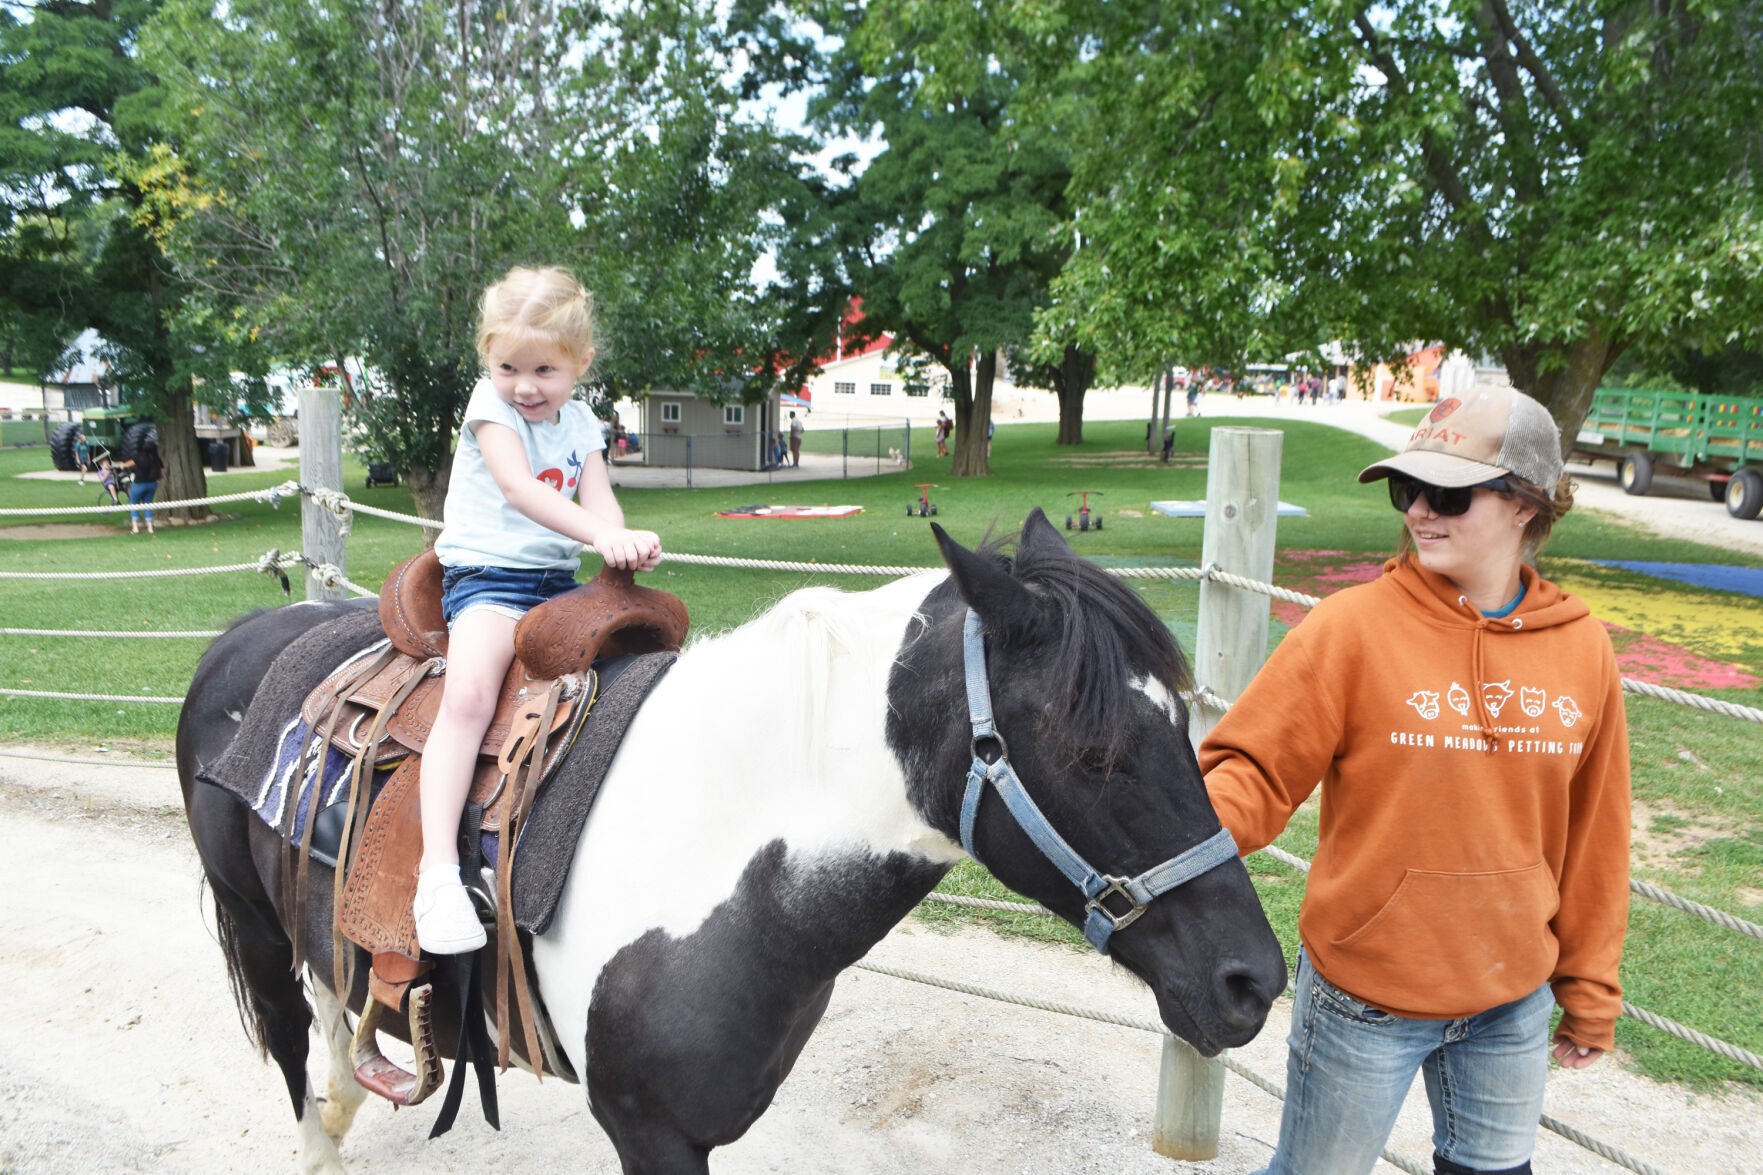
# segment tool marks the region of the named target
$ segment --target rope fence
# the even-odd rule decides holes
[[[317,562],[298,553],[270,549],[256,561],[195,568],[89,572],[0,572],[0,580],[49,581],[152,579],[257,572],[280,580],[286,595],[289,568],[306,568],[326,588],[341,588],[365,598],[379,593],[352,581],[335,565]],[[354,513],[433,530],[443,526],[436,520],[356,503],[340,490],[308,487],[292,480],[264,490],[152,504],[163,510],[258,500],[278,509],[283,499],[300,495],[334,516],[343,535],[348,535]],[[761,559],[668,552],[663,560],[681,565],[791,573],[898,578],[941,568]],[[862,960],[856,966],[882,975],[1022,1006],[1166,1035],[1164,1025],[1153,1020],[1116,1015],[945,980]],[[1213,582],[1306,607],[1314,607],[1322,598],[1208,567],[1131,567],[1106,569],[1119,579]],[[1624,1001],[1621,1012],[1634,1020],[1754,1070],[1763,1071],[1763,1057]],[[1761,724],[1763,710],[1624,677],[1624,692]],[[1633,893],[1739,934],[1763,940],[1763,926],[1679,896],[1647,882],[1631,879]],[[114,639],[211,639],[223,630],[156,632],[38,628],[0,628],[0,635]],[[1628,1170],[1653,1175],[1657,1169],[1544,1114],[1542,1126]],[[113,703],[182,704],[183,697],[135,696],[0,688],[0,696]],[[931,893],[925,901],[966,908],[1053,917],[1052,912],[1035,903]],[[129,509],[128,505],[0,509],[0,516],[114,513]],[[1284,1089],[1226,1055],[1226,1068],[1282,1100]],[[1223,713],[1231,704],[1202,684],[1187,697],[1190,703]],[[1303,873],[1310,863],[1273,845],[1261,851]],[[1428,1169],[1386,1151],[1383,1158],[1405,1171],[1426,1175]],[[15,758],[41,757],[0,751],[0,756]],[[100,765],[103,760],[66,760]]]
[[[1001,1003],[1168,1036],[1168,1029],[1160,1022],[1147,1017],[1131,1016],[1008,992],[985,986],[947,979],[864,959],[852,965],[856,969]],[[1548,1115],[1542,1115],[1541,1126],[1615,1164],[1640,1175],[1665,1175],[1657,1168]],[[1284,1100],[1285,1088],[1254,1071],[1226,1052],[1218,1058],[1233,1073],[1280,1100]],[[1423,1165],[1385,1148],[1380,1157],[1411,1175],[1432,1175],[1432,1164]]]

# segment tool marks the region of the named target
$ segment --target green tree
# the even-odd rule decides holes
[[[598,296],[604,332],[599,378],[607,393],[667,387],[748,387],[776,342],[765,328],[768,303],[747,281],[765,239],[763,206],[790,174],[790,143],[735,117],[711,12],[689,1],[608,12],[553,4],[343,3],[317,8],[300,0],[240,0],[219,10],[206,0],[170,0],[144,41],[181,110],[184,152],[159,189],[174,248],[201,290],[204,310],[286,355],[360,355],[379,377],[357,399],[366,450],[404,470],[421,510],[439,515],[451,467],[453,434],[480,367],[475,354],[475,301],[484,284],[513,262],[568,263]]]
[[[1086,240],[1056,287],[1056,301],[1080,319],[1082,338],[1100,349],[1176,347],[1182,362],[1226,362],[1344,339],[1369,359],[1395,357],[1417,338],[1499,356],[1518,385],[1545,402],[1571,437],[1602,375],[1634,344],[1674,336],[1703,351],[1757,336],[1763,312],[1763,212],[1755,168],[1763,140],[1763,29],[1749,3],[1606,0],[1579,6],[1487,0],[1402,0],[1373,4],[1129,0],[1016,13],[1015,34],[1033,45],[1085,46],[1084,53],[1042,51],[1039,91],[1087,99],[1088,119],[1072,128],[1074,191]]]
[[[224,398],[230,357],[213,334],[179,323],[185,287],[151,231],[148,196],[138,181],[140,163],[162,138],[158,90],[135,50],[138,31],[157,6],[157,0],[55,0],[0,12],[0,99],[8,112],[0,133],[0,293],[19,328],[21,353],[28,365],[44,372],[79,332],[91,326],[103,336],[120,393],[131,407],[158,420],[165,467],[165,498],[202,497],[207,485],[192,423],[192,405],[202,385]]]
[[[999,357],[1004,347],[1027,342],[1050,282],[1067,252],[1062,199],[1068,179],[1062,147],[1040,126],[1017,117],[1010,106],[1018,83],[1002,68],[962,72],[959,84],[938,74],[935,64],[971,44],[973,6],[886,2],[823,15],[841,45],[831,56],[815,108],[820,127],[854,134],[877,130],[886,146],[863,168],[841,213],[849,232],[849,282],[862,296],[865,327],[893,334],[933,359],[948,375],[956,426],[952,471],[957,477],[987,473],[986,436]]]

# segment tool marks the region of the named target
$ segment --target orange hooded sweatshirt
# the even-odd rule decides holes
[[[1618,966],[1626,930],[1630,801],[1627,735],[1620,679],[1608,636],[1582,602],[1524,567],[1524,600],[1508,618],[1486,619],[1450,582],[1407,559],[1391,559],[1380,579],[1329,596],[1283,640],[1244,694],[1205,740],[1199,755],[1212,801],[1245,855],[1268,845],[1321,781],[1319,842],[1300,915],[1299,933],[1313,965],[1330,983],[1387,1012],[1414,1018],[1459,1018],[1520,998],[1547,981],[1564,1013],[1557,1030],[1581,1046],[1610,1049],[1620,1002]]]

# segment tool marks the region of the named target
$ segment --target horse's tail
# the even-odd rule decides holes
[[[263,1060],[268,1061],[267,1036],[263,1005],[255,998],[245,973],[244,957],[237,923],[217,893],[214,898],[217,938],[225,960],[229,986],[243,1029]]]

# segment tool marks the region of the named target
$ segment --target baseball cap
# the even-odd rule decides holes
[[[1485,387],[1439,401],[1412,435],[1403,451],[1365,468],[1357,479],[1364,484],[1398,472],[1430,484],[1446,487],[1471,486],[1508,474],[1552,491],[1563,470],[1559,429],[1548,410],[1530,396],[1509,387]]]

